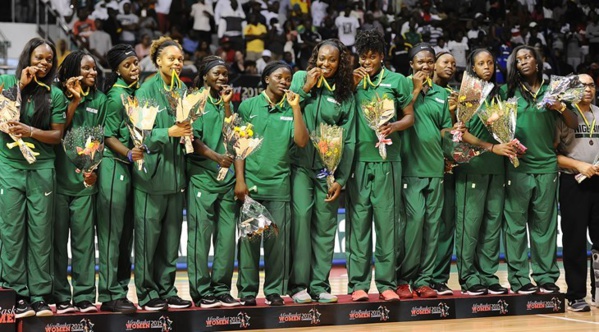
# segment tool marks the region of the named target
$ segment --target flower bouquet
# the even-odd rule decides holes
[[[334,182],[335,182],[334,173],[340,163],[343,151],[344,139],[343,128],[334,125],[330,125],[322,123],[318,129],[309,136],[325,167],[317,176],[319,178],[326,178],[328,188],[330,189]]]
[[[265,207],[248,196],[246,196],[244,203],[241,208],[238,225],[238,229],[240,238],[245,238],[252,239],[257,238],[259,239],[261,235],[268,231],[268,235],[278,235],[278,228],[269,212]]]
[[[579,103],[583,96],[585,87],[580,80],[578,75],[571,74],[567,76],[560,76],[552,75],[550,80],[549,89],[545,94],[542,100],[537,103],[537,108],[541,108],[548,104],[558,101],[565,101],[574,104]]]
[[[480,107],[492,90],[494,86],[494,84],[473,76],[467,73],[464,73],[457,100],[457,108],[456,113],[457,121],[466,125],[476,113]],[[454,141],[458,142],[462,141],[462,132],[458,131],[452,131]]]
[[[16,84],[13,88],[5,90],[3,84],[0,87],[0,130],[8,135],[16,142],[12,143],[7,143],[7,147],[11,149],[18,146],[22,154],[29,164],[36,162],[36,157],[39,153],[32,151],[36,146],[32,143],[26,142],[10,133],[8,122],[20,120],[20,111],[21,101],[20,94]]]
[[[172,109],[175,110],[176,123],[190,122],[190,124],[203,114],[204,108],[211,89],[205,89],[201,90],[197,89],[175,89],[168,92],[167,95]],[[187,136],[182,138],[185,148],[187,154],[195,152],[192,143],[193,136]]]
[[[104,129],[100,126],[95,127],[80,127],[72,129],[67,133],[62,141],[62,143],[65,153],[68,158],[76,167],[78,173],[83,172],[84,175],[89,174],[97,168],[102,160],[104,148]]]
[[[478,116],[497,141],[501,143],[507,143],[511,142],[515,143],[518,153],[523,153],[528,149],[515,138],[516,123],[517,117],[517,98],[511,98],[506,101],[502,101],[498,99],[479,111]],[[519,166],[519,161],[516,155],[509,158],[515,168]]]
[[[394,102],[385,94],[381,97],[376,93],[376,98],[370,101],[366,101],[361,105],[362,113],[370,128],[374,130],[379,141],[374,146],[379,149],[379,154],[383,159],[387,159],[386,145],[392,145],[392,140],[382,135],[379,128],[390,121],[396,114]]]
[[[445,167],[446,173],[452,173],[448,171],[460,164],[468,163],[471,159],[480,155],[486,151],[485,149],[477,146],[472,145],[468,143],[460,141],[458,142],[454,141],[451,133],[445,131],[442,141],[444,154],[446,159],[451,165],[451,168],[447,164]]]
[[[225,147],[227,155],[231,156],[238,160],[243,160],[259,148],[263,140],[263,138],[256,137],[251,123],[244,123],[236,112],[229,117],[224,119],[223,128],[223,143]],[[229,169],[227,168],[221,168],[217,177],[217,181],[222,181],[226,176]]]
[[[127,122],[127,126],[129,130],[135,146],[139,148],[144,148],[144,140],[147,133],[153,129],[154,124],[158,111],[158,105],[153,105],[148,101],[140,102],[136,97],[127,97],[121,96],[124,107],[129,120]],[[137,162],[139,171],[143,169],[147,172],[144,167],[144,160],[138,160]]]

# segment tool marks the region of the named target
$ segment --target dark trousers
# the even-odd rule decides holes
[[[563,261],[567,286],[566,296],[568,300],[583,299],[587,296],[586,285],[587,268],[590,264],[587,255],[587,228],[594,249],[599,249],[599,176],[595,176],[585,180],[579,185],[572,174],[561,174],[560,178],[559,197],[561,217],[561,227],[563,234]],[[590,276],[591,291],[594,299],[595,291],[595,280],[591,261]]]

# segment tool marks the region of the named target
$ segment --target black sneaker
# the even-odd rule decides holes
[[[540,293],[559,293],[560,289],[556,284],[552,283],[546,283],[542,285],[541,286],[539,290]]]
[[[36,315],[36,313],[29,304],[28,302],[23,299],[21,299],[17,301],[15,308],[15,318],[20,318],[31,317]]]
[[[125,314],[129,314],[137,312],[137,307],[130,301],[126,298],[121,299],[115,300],[102,303],[100,310],[103,311],[117,312]]]
[[[521,287],[516,293],[526,295],[536,293],[538,289],[537,287],[530,283]]]
[[[487,288],[484,286],[480,284],[476,284],[478,285],[475,285],[462,291],[462,294],[468,294],[466,295],[476,296],[483,295],[487,294]]]
[[[157,298],[151,300],[143,306],[143,309],[147,311],[165,311],[169,308],[167,302],[159,298]]]
[[[212,295],[202,297],[197,303],[196,306],[203,308],[211,308],[218,307],[222,304],[218,301],[216,297]]]
[[[240,300],[240,303],[245,306],[256,306],[256,300],[255,296],[251,295],[247,295],[249,296],[242,297]]]
[[[179,309],[188,308],[192,306],[192,302],[187,300],[184,300],[178,296],[173,296],[165,300],[168,305],[169,308]]]
[[[437,294],[440,295],[453,295],[453,291],[444,283],[439,283],[441,284],[431,284],[431,288],[436,291]]]
[[[499,284],[493,284],[486,289],[488,289],[488,293],[491,294],[495,295],[506,294],[508,293],[508,289],[504,287]]]
[[[283,300],[279,294],[271,294],[267,296],[266,297],[265,302],[267,305],[274,306],[281,306],[285,304],[284,300]]]
[[[56,305],[57,313],[57,314],[61,314],[72,313],[79,311],[69,302],[61,302]]]
[[[35,312],[35,315],[40,317],[47,316],[53,316],[53,313],[51,309],[46,302],[42,301],[37,301],[39,302],[33,302],[31,306]]]
[[[88,301],[83,301],[76,303],[75,307],[76,306],[79,310],[80,312],[84,313],[97,312],[98,310],[97,308],[92,302]]]
[[[221,304],[226,307],[232,307],[241,305],[241,303],[230,295],[231,294],[225,294],[217,296],[217,300],[220,301]]]
[[[568,304],[568,310],[576,312],[587,312],[591,310],[590,307],[587,302],[583,299],[576,299],[578,300],[569,301]]]

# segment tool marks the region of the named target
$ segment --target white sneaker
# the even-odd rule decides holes
[[[293,295],[292,296],[293,301],[296,303],[311,303],[312,301],[312,299],[310,295],[308,294],[306,289],[303,290],[298,292]]]
[[[322,292],[324,293],[320,293],[318,298],[318,302],[323,303],[335,303],[339,300],[338,299],[336,296],[326,292]]]

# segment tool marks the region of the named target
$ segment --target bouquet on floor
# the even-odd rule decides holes
[[[583,96],[585,87],[580,80],[578,75],[571,74],[566,76],[560,76],[552,75],[550,79],[549,89],[545,94],[542,100],[537,103],[537,108],[541,108],[548,104],[558,101],[565,101],[574,104],[579,103]]]
[[[144,144],[144,140],[148,132],[152,130],[158,111],[158,107],[154,102],[149,100],[140,102],[137,98],[131,96],[126,98],[121,96],[124,107],[129,120],[126,122],[135,146],[142,149],[147,150]],[[138,160],[137,163],[139,172],[143,169],[146,173],[147,171],[144,166],[144,160]]]
[[[583,181],[587,179],[588,178],[584,175],[580,173],[576,175],[575,174],[575,179],[579,184],[583,182]],[[597,154],[594,159],[594,160],[592,164],[594,166],[599,166],[599,154]]]
[[[245,238],[252,239],[257,238],[259,239],[261,235],[278,235],[278,228],[269,212],[265,207],[248,196],[246,196],[244,203],[241,208],[241,210],[238,225],[239,234],[240,238]]]
[[[379,154],[383,159],[387,159],[386,145],[391,145],[393,141],[381,134],[380,127],[389,122],[396,114],[394,102],[385,93],[381,98],[377,93],[375,98],[372,100],[363,102],[361,106],[363,115],[370,128],[374,130],[379,141],[374,146],[379,149]]]
[[[203,114],[205,105],[211,89],[173,89],[172,91],[168,91],[167,96],[172,109],[175,111],[176,122],[179,123],[189,122],[191,125],[200,116]],[[194,149],[192,144],[193,136],[186,136],[181,138],[185,146],[185,150],[187,154],[193,153]]]
[[[494,100],[483,109],[478,112],[478,116],[497,141],[501,143],[514,143],[519,154],[523,153],[528,149],[515,138],[516,123],[517,117],[517,98],[511,98],[506,101]],[[519,167],[519,161],[517,156],[509,158],[514,167]]]
[[[103,158],[104,144],[104,130],[102,126],[95,127],[78,127],[70,130],[65,136],[62,141],[62,143],[65,153],[68,158],[77,168],[77,174],[82,172],[85,175],[92,173],[99,165]],[[88,185],[84,182],[87,188]]]
[[[18,147],[29,164],[36,162],[36,157],[40,154],[32,150],[36,147],[33,143],[25,142],[22,138],[18,138],[10,133],[8,122],[15,121],[20,121],[20,114],[21,100],[17,85],[10,89],[4,89],[3,83],[0,87],[0,131],[1,131],[9,135],[14,141],[14,143],[7,143],[7,147],[10,149]]]
[[[263,138],[257,136],[254,132],[252,123],[244,123],[236,112],[224,120],[223,127],[223,143],[226,150],[226,154],[238,160],[242,160],[246,158],[259,148],[262,144]],[[229,169],[227,168],[221,168],[216,179],[221,182],[226,176]]]
[[[477,112],[484,101],[491,92],[494,86],[494,84],[473,76],[467,73],[464,73],[457,100],[457,108],[456,113],[457,121],[462,123],[467,124]],[[462,142],[462,132],[458,131],[452,131],[454,142]]]
[[[344,142],[343,128],[335,125],[330,125],[322,123],[316,131],[311,133],[310,137],[315,148],[325,167],[317,176],[319,179],[326,178],[328,188],[330,189],[335,181],[334,174],[341,160]]]

